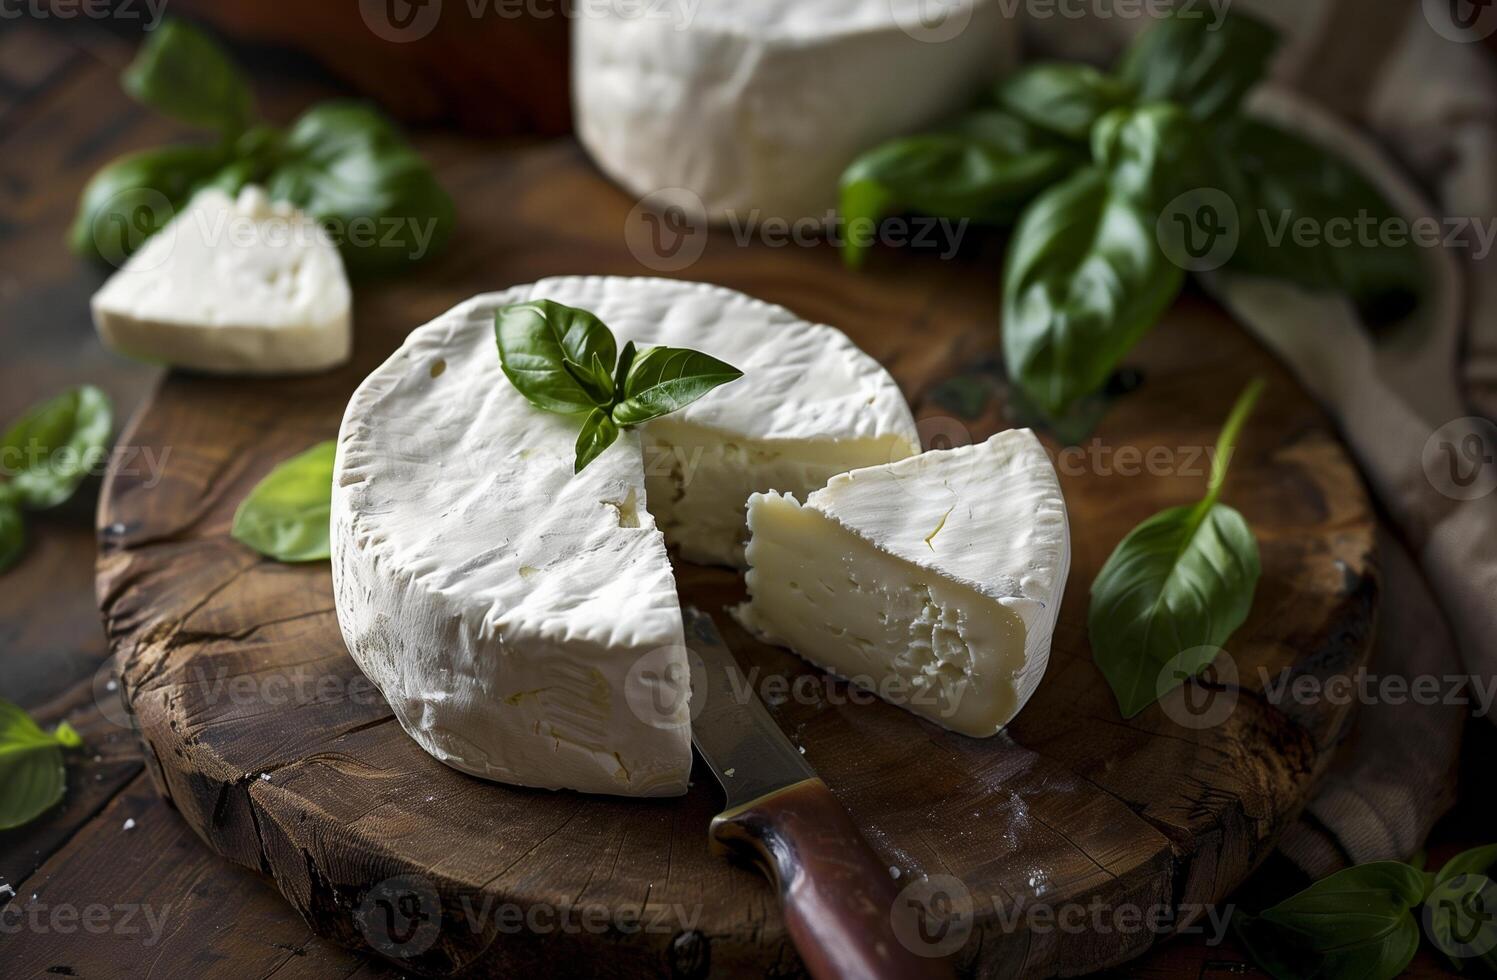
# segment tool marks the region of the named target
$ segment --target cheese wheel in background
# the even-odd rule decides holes
[[[967,107],[983,86],[1013,67],[1019,26],[1004,14],[1003,0],[681,0],[640,4],[582,3],[573,24],[573,89],[577,134],[601,169],[635,196],[684,190],[700,198],[709,221],[748,224],[770,219],[826,218],[836,206],[840,174],[858,154],[891,138],[911,133]]]

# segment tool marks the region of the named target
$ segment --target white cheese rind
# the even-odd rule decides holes
[[[836,673],[861,681],[896,703],[958,732],[980,736],[994,734],[1020,710],[1043,676],[1069,567],[1070,548],[1065,506],[1053,465],[1030,430],[1009,430],[979,445],[939,451],[838,476],[802,504],[783,494],[754,495],[749,503],[748,600],[737,612],[745,626]]]
[[[782,309],[718,287],[659,279],[566,277],[476,297],[413,332],[399,351],[365,380],[350,401],[340,434],[332,506],[333,580],[340,627],[353,658],[382,690],[401,724],[423,748],[449,765],[483,777],[527,785],[629,795],[670,795],[684,792],[691,762],[682,621],[665,540],[650,512],[671,507],[647,492],[650,458],[641,441],[671,446],[686,433],[717,436],[722,446],[704,444],[683,484],[661,483],[694,507],[715,494],[717,531],[684,539],[682,548],[722,562],[734,558],[745,501],[758,473],[724,447],[750,445],[773,451],[816,443],[834,460],[840,448],[907,457],[919,443],[908,407],[887,372],[833,328],[808,324]],[[579,474],[572,474],[577,420],[534,410],[502,375],[492,329],[497,308],[539,297],[591,310],[624,341],[701,349],[745,370],[744,377],[669,417],[673,429],[630,431]]]
[[[605,173],[636,196],[682,187],[700,197],[711,221],[824,218],[836,207],[840,173],[860,153],[888,139],[907,134],[966,107],[982,86],[1013,66],[1018,36],[1017,22],[1005,16],[1002,0],[966,0],[942,6],[919,0],[840,0],[812,3],[785,0],[704,0],[686,5],[593,5],[573,22],[573,100],[579,138]],[[938,9],[950,18],[938,24],[922,19]]]
[[[340,255],[316,221],[287,204],[271,203],[259,188],[245,187],[236,199],[214,189],[200,191],[186,208],[130,257],[94,296],[91,305],[97,332],[105,345],[129,356],[189,369],[226,374],[298,374],[326,370],[348,361],[351,351],[351,293]]]

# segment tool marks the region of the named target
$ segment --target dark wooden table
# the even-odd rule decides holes
[[[0,696],[21,704],[47,726],[66,718],[82,733],[88,748],[70,762],[65,803],[27,827],[0,833],[0,976],[389,977],[396,972],[316,937],[267,882],[212,855],[154,791],[114,691],[94,594],[96,479],[70,505],[30,521],[30,545],[21,565],[0,578]],[[95,167],[119,153],[176,138],[176,128],[126,99],[115,79],[131,54],[131,44],[89,28],[7,22],[0,30],[0,420],[9,419],[34,401],[73,383],[96,383],[113,397],[121,423],[151,388],[158,372],[103,351],[89,322],[88,301],[104,274],[69,255],[62,241],[80,189]],[[1488,838],[1494,794],[1491,778],[1479,778],[1477,762],[1497,749],[1491,724],[1474,721],[1466,753],[1467,792],[1430,841],[1435,859]],[[1181,937],[1116,973],[1126,977],[1258,976],[1235,944]],[[257,71],[261,103],[272,118],[283,119],[330,86],[299,71]],[[1270,860],[1239,893],[1249,909],[1300,884],[1286,865]],[[1421,952],[1414,975],[1444,975],[1435,957]]]

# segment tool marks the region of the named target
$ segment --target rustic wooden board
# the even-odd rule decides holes
[[[335,433],[348,393],[410,330],[468,295],[559,273],[649,274],[625,243],[630,201],[604,182],[570,142],[503,152],[451,140],[424,144],[463,211],[450,252],[414,276],[358,290],[356,363],[333,374],[295,380],[246,382],[171,374],[123,440],[170,454],[160,484],[121,472],[110,475],[99,511],[98,597],[154,781],[214,850],[269,875],[318,932],[357,946],[371,942],[354,917],[392,878],[440,897],[431,928],[403,945],[373,943],[411,970],[508,976],[520,969],[615,976],[798,973],[769,889],[756,874],[710,855],[704,830],[720,802],[708,774],[681,800],[640,802],[511,788],[474,779],[439,765],[408,740],[346,654],[335,623],[327,565],[285,566],[257,558],[227,536],[234,507],[275,462]],[[901,877],[956,874],[970,890],[980,918],[961,955],[967,967],[989,976],[1075,973],[1127,959],[1156,940],[1149,930],[1085,928],[1079,933],[1005,927],[1006,911],[1036,905],[1191,906],[1220,899],[1267,853],[1321,771],[1348,718],[1341,706],[1273,707],[1260,689],[1285,669],[1322,677],[1356,668],[1368,653],[1377,595],[1371,513],[1357,476],[1319,413],[1265,353],[1204,302],[1188,297],[1133,355],[1144,387],[1118,400],[1082,452],[1061,458],[1075,546],[1071,575],[1046,682],[1005,735],[982,741],[951,735],[889,705],[857,703],[789,653],[752,642],[724,615],[717,616],[740,660],[763,675],[807,676],[824,695],[771,708]],[[1242,383],[1260,373],[1270,388],[1239,449],[1226,496],[1256,528],[1265,566],[1252,617],[1231,643],[1240,681],[1215,686],[1236,705],[1220,725],[1184,728],[1159,706],[1124,722],[1091,659],[1084,630],[1087,587],[1127,529],[1158,509],[1198,498],[1205,480],[1201,456]],[[722,231],[680,275],[732,286],[845,330],[896,374],[930,437],[978,439],[1009,425],[1000,391],[976,420],[956,418],[934,394],[956,374],[995,388],[998,242],[970,240],[956,259],[878,253],[870,275],[844,273],[830,248],[741,244]],[[615,917],[643,910],[646,930],[514,928],[502,907],[600,909]],[[715,614],[742,594],[734,573],[681,565],[684,597]],[[1165,447],[1162,467],[1117,454]]]

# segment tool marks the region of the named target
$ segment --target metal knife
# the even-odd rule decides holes
[[[788,932],[809,973],[818,980],[850,980],[854,978],[941,978],[955,976],[950,959],[930,955],[916,943],[902,942],[895,928],[897,893],[889,873],[841,805],[756,697],[709,615],[688,606],[683,610],[688,647],[702,662],[692,668],[692,742],[725,791],[726,808],[711,821],[709,834],[715,850],[753,862],[776,886]]]

